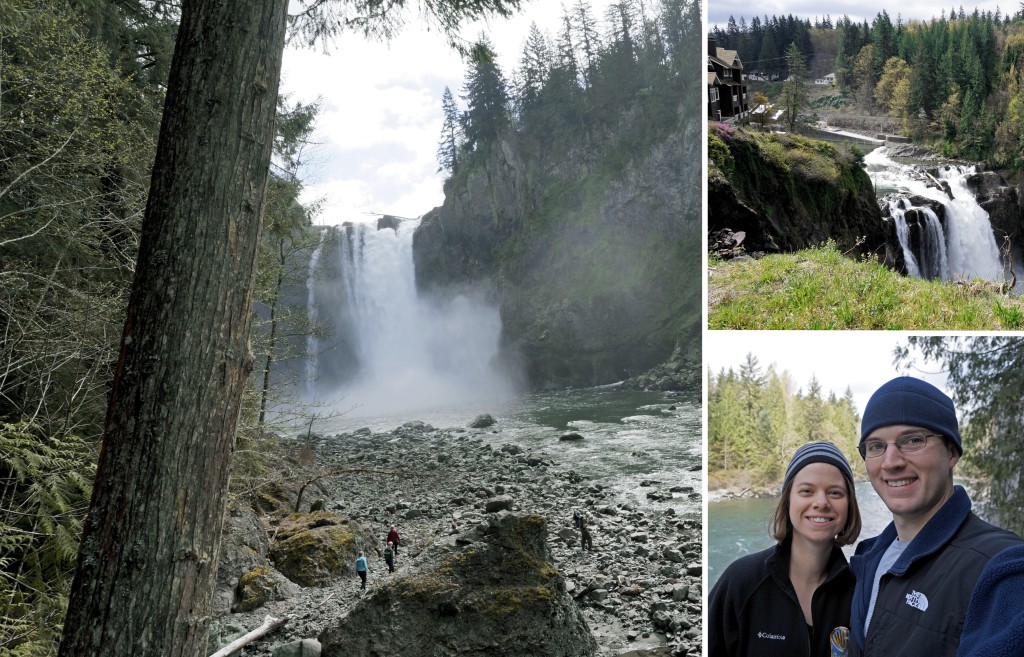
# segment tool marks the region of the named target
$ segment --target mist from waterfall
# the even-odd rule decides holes
[[[897,221],[897,231],[907,260],[908,273],[919,277],[951,279],[955,277],[982,278],[995,281],[1003,279],[1003,268],[988,214],[978,203],[966,184],[966,177],[975,172],[974,167],[960,166],[940,167],[940,178],[946,180],[954,198],[950,199],[944,191],[928,184],[919,167],[901,164],[889,158],[885,147],[874,150],[864,158],[868,173],[877,188],[893,188],[902,192],[935,200],[945,206],[945,230],[929,208],[918,208],[926,217],[922,227],[929,261],[942,269],[921,268],[920,258],[915,255],[906,240],[909,231]],[[897,208],[900,219],[911,207],[905,198]],[[934,251],[941,243],[944,247],[944,255]],[[911,271],[911,263],[917,271]],[[898,213],[892,212],[894,220]]]
[[[417,291],[411,238],[420,221],[407,219],[394,228],[377,229],[375,224],[353,224],[331,229],[336,244],[329,255],[320,258],[320,279],[313,284],[310,307],[329,328],[331,336],[313,344],[306,361],[318,363],[310,401],[327,404],[353,415],[373,415],[419,409],[458,406],[506,398],[515,392],[508,376],[495,365],[502,328],[498,308],[487,300],[483,290],[466,290],[441,300],[420,298]]]

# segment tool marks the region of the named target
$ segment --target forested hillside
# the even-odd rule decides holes
[[[712,32],[721,47],[737,49],[748,70],[788,76],[784,50],[793,42],[812,64],[812,73],[819,77],[833,71],[848,114],[885,114],[899,121],[905,131],[917,141],[934,142],[946,155],[986,161],[995,166],[1019,169],[1024,165],[1024,10],[1012,15],[975,9],[968,13],[962,7],[937,10],[938,16],[926,21],[893,19],[884,8],[871,22],[854,23],[846,16],[834,21],[828,15],[822,21],[788,16],[730,20],[726,27],[714,26]]]
[[[786,371],[779,371],[774,364],[764,369],[753,354],[749,354],[738,372],[731,369],[708,373],[708,454],[709,488],[767,486],[780,482],[794,450],[805,442],[823,440],[835,443],[853,464],[860,458],[856,450],[860,418],[853,404],[852,393],[848,388],[840,398],[832,391],[825,391],[814,376],[807,382],[794,381]]]

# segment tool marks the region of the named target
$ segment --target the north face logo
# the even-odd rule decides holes
[[[928,600],[924,593],[913,591],[906,595],[906,604],[923,612],[927,610],[928,606]]]

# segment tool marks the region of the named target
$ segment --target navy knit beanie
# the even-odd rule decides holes
[[[812,463],[827,463],[836,466],[846,479],[852,490],[853,484],[853,476],[852,469],[845,456],[837,446],[830,442],[821,441],[807,443],[796,450],[787,468],[783,485],[783,489],[802,468]]]
[[[963,451],[954,404],[950,398],[936,387],[922,380],[905,376],[895,378],[882,386],[874,393],[867,403],[861,425],[861,444],[874,431],[879,428],[894,425],[911,425],[928,429],[951,439],[962,456]]]

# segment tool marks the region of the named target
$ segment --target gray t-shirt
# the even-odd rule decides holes
[[[882,557],[874,574],[872,592],[868,611],[865,620],[864,632],[866,637],[879,591],[880,579],[893,566],[903,553],[910,542],[901,542],[897,539],[891,543]]]

